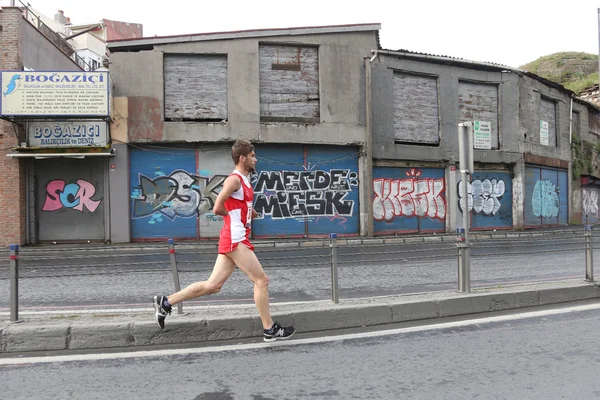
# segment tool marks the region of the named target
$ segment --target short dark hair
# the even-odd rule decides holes
[[[246,140],[239,139],[233,144],[232,149],[232,158],[235,165],[239,163],[240,156],[246,156],[253,152],[254,148],[253,144]]]

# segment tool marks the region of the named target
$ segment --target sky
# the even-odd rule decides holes
[[[481,0],[423,0],[419,1],[395,0],[344,1],[336,0],[304,0],[297,2],[266,0],[219,0],[215,1],[179,0],[169,2],[153,0],[104,0],[100,1],[70,0],[28,0],[31,6],[51,18],[61,8],[74,24],[85,24],[99,21],[103,18],[143,24],[144,36],[155,36],[238,30],[366,23],[381,23],[380,39],[382,48],[394,50],[401,49],[518,67],[541,56],[563,51],[580,51],[599,54],[598,11],[600,0],[573,0],[553,3],[547,0],[504,0],[500,2]],[[10,5],[10,0],[0,0],[0,6]]]

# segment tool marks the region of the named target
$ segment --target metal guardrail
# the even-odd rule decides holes
[[[37,256],[25,259],[34,261],[29,265],[20,266],[19,245],[10,245],[8,274],[0,278],[10,280],[10,313],[11,321],[18,321],[19,309],[19,280],[33,278],[50,278],[128,274],[154,274],[164,272],[169,265],[176,292],[180,290],[180,273],[207,271],[214,262],[214,249],[184,253],[197,257],[194,261],[177,260],[177,254],[174,239],[169,239],[167,243],[168,259],[156,261],[155,256],[163,257],[167,252],[143,252],[131,254],[125,254],[117,252],[99,255],[90,254],[78,255]],[[470,247],[483,252],[471,254],[471,259],[493,256],[517,256],[537,254],[557,254],[563,252],[581,252],[585,254],[585,280],[594,281],[593,266],[593,251],[594,247],[592,225],[585,225],[583,234],[570,232],[553,234],[538,238],[532,243],[523,242],[523,238],[515,237],[497,238],[492,240],[471,242]],[[399,244],[368,244],[369,252],[362,245],[346,246],[341,254],[343,258],[343,268],[365,264],[364,258],[372,256],[378,263],[407,264],[428,261],[444,261],[458,257],[457,245],[449,241],[430,242],[423,241]],[[335,304],[339,303],[340,295],[339,277],[340,255],[337,235],[331,234],[325,246],[281,247],[262,249],[261,263],[265,269],[283,266],[292,267],[329,268],[331,300]],[[34,264],[39,261],[54,261],[58,259],[64,262],[75,261],[76,263],[53,266]],[[128,262],[122,257],[150,256],[152,260],[140,262]],[[306,255],[296,255],[289,251],[308,250],[313,252],[308,260]],[[108,262],[77,263],[83,259],[88,260],[108,260]],[[178,303],[178,314],[183,313],[183,303]]]

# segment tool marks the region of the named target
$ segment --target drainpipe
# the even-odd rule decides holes
[[[567,172],[568,176],[567,182],[568,198],[568,223],[572,222],[571,213],[575,211],[577,207],[574,206],[573,201],[573,191],[574,187],[572,179],[572,175],[573,161],[572,153],[573,151],[571,147],[572,139],[573,112],[573,96],[571,93],[570,100],[569,128],[569,148],[571,159]]]

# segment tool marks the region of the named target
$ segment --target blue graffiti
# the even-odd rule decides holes
[[[148,222],[150,224],[155,224],[158,222],[163,222],[163,218],[162,214],[158,213],[154,213]]]

